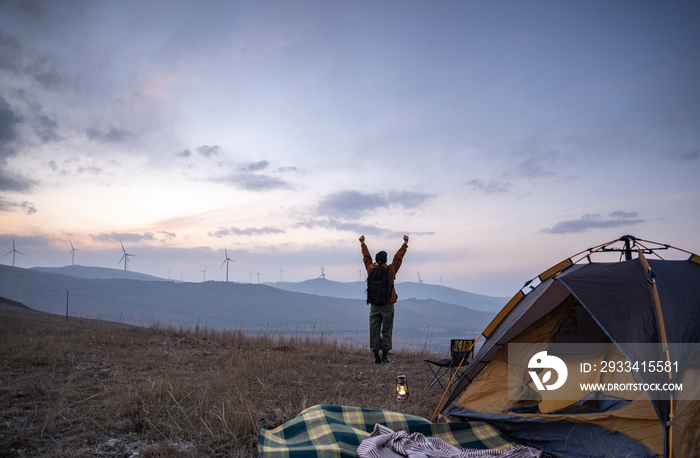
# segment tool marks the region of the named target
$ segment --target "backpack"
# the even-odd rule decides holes
[[[377,305],[384,305],[390,301],[392,293],[392,289],[390,273],[388,269],[380,264],[369,271],[367,279],[367,303]]]

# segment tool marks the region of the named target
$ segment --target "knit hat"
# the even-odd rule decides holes
[[[377,253],[375,257],[375,261],[380,264],[385,264],[387,261],[387,254],[385,251],[381,251]]]

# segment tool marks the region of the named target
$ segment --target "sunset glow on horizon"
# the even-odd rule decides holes
[[[404,233],[412,238],[398,281],[424,281],[488,295],[509,297],[527,280],[574,253],[628,234],[700,253],[700,188],[697,177],[700,166],[700,4],[693,2],[371,2],[207,1],[41,2],[9,0],[0,6],[0,256],[18,246],[17,267],[66,266],[73,243],[76,264],[116,268],[124,247],[134,255],[128,269],[165,278],[201,281],[205,266],[208,279],[223,280],[224,249],[232,258],[230,280],[246,283],[260,271],[260,282],[292,281],[319,277],[322,264],[329,280],[358,281],[362,265],[358,237],[365,234],[370,251],[397,251]],[[12,264],[12,255],[0,258],[0,264]]]

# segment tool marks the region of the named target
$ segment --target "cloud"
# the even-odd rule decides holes
[[[99,167],[94,165],[90,165],[86,167],[81,166],[77,169],[77,173],[82,174],[87,173],[91,173],[95,175],[100,174],[103,170]]]
[[[170,239],[178,237],[177,236],[175,233],[166,231],[157,231],[157,234],[160,234],[165,237]]]
[[[178,153],[176,153],[176,156],[181,157],[190,157],[192,153],[191,152],[190,150],[186,149]]]
[[[52,172],[61,176],[67,176],[74,173],[83,174],[89,173],[90,174],[97,175],[103,172],[102,168],[94,164],[83,165],[75,166],[74,163],[80,161],[80,158],[74,158],[63,160],[60,165],[55,160],[51,160],[43,164],[49,168]]]
[[[21,55],[22,53],[20,45],[16,38],[7,36],[0,32],[0,69],[16,73],[20,72],[21,62]]]
[[[50,55],[44,55],[27,58],[23,53],[22,48],[18,41],[15,37],[3,35],[0,31],[0,70],[4,70],[12,74],[17,75],[28,76],[45,88],[53,90],[64,87],[67,81],[57,70],[56,60],[54,56]],[[22,61],[30,61],[25,66]]]
[[[389,203],[385,197],[379,194],[364,194],[357,191],[339,191],[328,196],[320,202],[317,208],[318,214],[325,215],[333,215],[338,216],[345,215],[350,217],[354,216],[358,216],[363,213],[379,208],[388,206]]]
[[[286,231],[282,229],[268,226],[260,228],[249,228],[243,229],[235,227],[227,228],[221,228],[217,231],[208,233],[209,236],[213,236],[219,238],[231,235],[246,236],[268,235],[271,234],[285,233]]]
[[[558,151],[554,150],[550,150],[545,152],[538,151],[528,153],[526,158],[519,163],[518,172],[521,175],[528,177],[544,177],[554,175],[552,168],[562,162],[564,155]]]
[[[57,122],[45,115],[40,115],[36,120],[36,124],[34,125],[34,129],[38,137],[45,143],[52,141],[60,139],[57,132],[58,128]]]
[[[396,206],[400,206],[406,208],[413,208],[421,205],[424,201],[432,196],[428,194],[403,191],[394,191],[382,193],[362,193],[357,191],[348,190],[337,192],[329,195],[320,202],[316,209],[317,214],[327,216],[338,217],[355,218],[374,210]]]
[[[0,162],[0,191],[29,192],[38,182],[22,176],[20,175],[14,175],[3,169]]]
[[[399,232],[392,231],[372,225],[350,222],[345,222],[334,219],[313,219],[292,224],[294,228],[303,228],[312,229],[320,227],[330,230],[346,231],[360,234],[377,235],[395,235]]]
[[[43,234],[27,235],[9,234],[5,233],[0,235],[0,246],[7,247],[11,247],[13,238],[15,241],[16,247],[19,251],[23,251],[26,255],[30,254],[25,250],[38,249],[44,249],[54,247],[57,241],[62,241],[52,234]],[[65,252],[61,247],[61,253]]]
[[[491,179],[487,182],[477,179],[475,179],[468,182],[467,184],[472,187],[473,190],[484,193],[488,195],[505,194],[510,192],[511,184],[510,182],[503,182]]]
[[[240,189],[250,191],[268,191],[276,189],[286,189],[291,188],[290,184],[284,180],[278,178],[265,175],[248,173],[241,173],[218,179],[214,179],[213,181],[222,183],[239,188]]]
[[[542,229],[541,231],[547,233],[561,234],[570,233],[578,233],[585,232],[592,229],[604,229],[631,226],[647,222],[640,218],[638,212],[631,212],[615,211],[604,217],[599,214],[586,214],[576,220],[571,220],[558,222],[551,228]]]
[[[119,143],[123,142],[133,135],[127,130],[110,127],[109,129],[102,131],[95,128],[86,129],[86,133],[89,139],[98,141],[104,143]]]
[[[426,200],[433,196],[425,193],[418,193],[406,191],[392,191],[385,194],[385,195],[389,201],[390,205],[399,205],[405,208],[414,208],[419,206]]]
[[[666,154],[667,157],[679,163],[686,163],[696,161],[700,158],[700,149],[692,149],[694,150],[682,151],[676,151],[678,150],[671,151]]]
[[[59,73],[56,69],[56,65],[52,58],[47,56],[41,56],[35,60],[26,68],[26,72],[31,76],[41,85],[48,89],[57,89],[65,85],[66,81]]]
[[[246,164],[238,167],[240,168],[238,169],[249,172],[253,172],[260,171],[265,169],[269,166],[269,162],[267,160],[264,160],[253,163]]]
[[[19,131],[20,125],[26,122],[25,117],[18,114],[4,97],[0,96],[0,191],[28,192],[39,182],[7,169],[7,159],[18,154],[20,140]],[[56,122],[43,114],[33,119],[31,125],[40,140],[46,142],[58,139]]]
[[[17,114],[10,104],[0,95],[0,191],[6,191],[27,192],[37,183],[36,181],[10,171],[6,167],[8,158],[16,154],[16,149],[12,146],[18,137],[18,127],[23,121],[23,117]]]
[[[377,235],[389,237],[400,237],[405,234],[420,235],[434,235],[434,232],[401,232],[379,227],[375,225],[341,221],[332,218],[326,219],[312,219],[305,221],[301,221],[293,224],[292,227],[297,228],[308,228],[306,229],[323,228],[333,230],[351,232],[368,235]]]
[[[18,205],[29,215],[31,215],[37,212],[37,210],[32,203],[31,203],[27,201],[23,201]]]
[[[97,235],[89,234],[92,239],[96,241],[108,243],[121,243],[125,242],[130,243],[139,243],[142,241],[151,241],[156,239],[154,232],[146,232],[142,234],[134,233],[124,233],[112,232],[110,233],[101,233]]]
[[[219,183],[235,187],[242,190],[258,192],[262,192],[280,189],[290,189],[293,187],[286,180],[267,174],[261,172],[268,169],[270,165],[269,160],[260,160],[260,161],[235,165],[219,163],[218,166],[233,166],[233,170],[231,174],[223,177],[209,179],[208,181]]]
[[[27,215],[32,215],[38,211],[32,203],[27,201],[17,202],[13,200],[0,196],[0,211],[5,211],[5,212],[22,210],[26,212]]]
[[[634,218],[638,218],[639,216],[638,212],[629,212],[619,211],[615,211],[611,213],[608,215],[612,218],[623,219]]]
[[[17,128],[23,119],[15,113],[10,104],[0,95],[0,160],[4,161],[13,151],[9,149],[9,144],[17,138]]]
[[[208,145],[203,145],[198,147],[197,148],[197,152],[202,156],[207,158],[218,155],[219,152],[221,147],[217,145],[210,146]]]

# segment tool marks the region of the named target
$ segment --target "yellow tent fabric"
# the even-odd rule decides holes
[[[516,437],[547,445],[552,436],[567,442],[576,435],[575,448],[552,445],[552,451],[568,449],[568,453],[588,450],[576,456],[625,449],[633,454],[650,452],[662,457],[669,449],[674,457],[700,456],[700,400],[700,392],[677,392],[669,399],[650,399],[646,392],[592,392],[582,404],[580,399],[559,400],[562,392],[551,393],[534,389],[525,358],[518,355],[516,346],[511,349],[511,359],[519,363],[509,365],[509,344],[592,344],[587,355],[566,355],[573,364],[619,361],[628,362],[619,348],[629,343],[660,344],[668,362],[671,358],[666,344],[700,343],[700,322],[695,319],[700,306],[700,257],[687,251],[626,235],[618,239],[583,251],[545,271],[539,278],[542,282],[528,290],[529,282],[514,296],[481,334],[485,339],[481,348],[447,397],[443,410],[453,406],[447,413],[453,415],[467,415],[499,423]],[[672,380],[700,391],[700,355],[694,354],[690,362],[684,362],[682,378],[669,374]],[[646,259],[646,255],[657,255],[656,250],[676,249],[691,256],[686,260]],[[609,374],[591,373],[589,382],[605,385],[623,382],[618,371],[613,380]],[[593,262],[590,254],[620,251],[619,262]],[[606,444],[598,446],[593,438],[597,433]],[[588,372],[578,371],[576,377],[589,377]],[[612,245],[622,241],[625,248],[617,249]],[[629,383],[641,374],[629,374]],[[628,353],[624,353],[636,358],[645,353]],[[573,398],[584,396],[571,390]],[[620,434],[607,434],[601,427]],[[541,372],[547,380],[552,372]],[[578,423],[587,423],[586,427],[572,426]]]
[[[653,406],[646,393],[641,393],[638,398],[626,406],[615,411],[583,415],[551,414],[552,412],[569,406],[580,399],[565,401],[513,401],[508,399],[508,346],[504,345],[498,351],[487,367],[467,388],[454,404],[469,410],[486,413],[505,413],[508,408],[539,405],[541,414],[516,414],[523,417],[542,419],[553,421],[562,420],[594,424],[624,434],[641,443],[654,453],[663,457],[664,432]],[[700,417],[700,401],[681,401],[676,403],[676,414],[679,419],[675,425],[674,449],[679,453],[675,456],[700,456],[700,430],[697,426],[697,422]],[[569,299],[544,319],[511,341],[513,343],[549,343],[555,341],[557,332],[570,316],[573,302]],[[685,380],[700,380],[700,369],[697,373],[688,373]],[[619,396],[623,393],[606,393]],[[609,354],[605,356],[610,361]],[[602,377],[601,382],[607,381]]]
[[[517,406],[540,405],[541,414],[516,414],[524,417],[544,419],[552,421],[561,420],[595,424],[622,433],[646,446],[651,452],[663,457],[663,430],[650,400],[645,394],[639,399],[618,410],[596,414],[576,415],[549,414],[551,412],[568,406],[579,400],[563,401],[512,401],[508,399],[508,353],[507,345],[500,348],[485,370],[470,384],[456,402],[459,407],[479,412],[490,413],[504,413],[508,409]],[[511,341],[515,343],[525,342],[530,343],[546,343],[555,341],[556,332],[571,314],[571,304],[566,303],[540,322]]]

